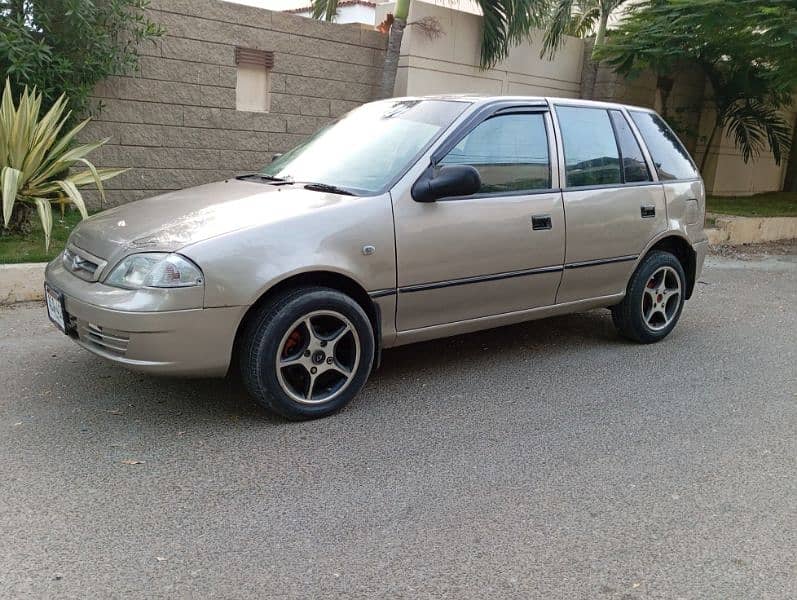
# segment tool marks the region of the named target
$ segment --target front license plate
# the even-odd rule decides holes
[[[63,294],[45,285],[45,294],[48,316],[53,323],[63,332],[66,333],[65,320],[65,314],[63,298]]]

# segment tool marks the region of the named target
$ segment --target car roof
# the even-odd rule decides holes
[[[496,102],[514,102],[548,104],[556,104],[582,106],[589,106],[605,108],[617,108],[621,107],[648,112],[652,112],[651,108],[613,102],[600,101],[572,98],[541,96],[492,95],[460,93],[462,94],[440,94],[401,98],[402,99],[428,99],[466,102],[476,105],[484,105]]]

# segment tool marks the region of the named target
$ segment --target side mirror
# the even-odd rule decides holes
[[[272,162],[274,162],[283,156],[283,154],[281,153],[276,153],[272,155],[271,163]]]
[[[453,196],[465,196],[477,193],[481,187],[481,179],[479,173],[474,167],[467,165],[448,165],[442,167],[435,177],[433,168],[429,168],[424,174],[412,187],[412,198],[418,202],[433,202],[441,198]]]

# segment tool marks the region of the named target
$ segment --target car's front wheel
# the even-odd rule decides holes
[[[371,323],[360,305],[345,294],[329,288],[300,288],[276,298],[261,308],[247,326],[241,347],[240,365],[244,383],[255,400],[264,407],[289,419],[298,420],[324,417],[340,409],[353,399],[365,384],[372,367],[374,355],[374,338]]]
[[[685,299],[685,277],[683,268],[679,260],[672,254],[662,251],[655,251],[647,255],[639,265],[629,281],[625,297],[622,302],[611,309],[614,324],[623,336],[641,343],[651,343],[659,341],[668,335],[675,326],[681,314]]]

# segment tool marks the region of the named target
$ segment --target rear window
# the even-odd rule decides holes
[[[645,143],[650,153],[660,180],[694,179],[698,177],[698,173],[687,151],[663,119],[654,113],[638,111],[628,111],[638,128]]]

